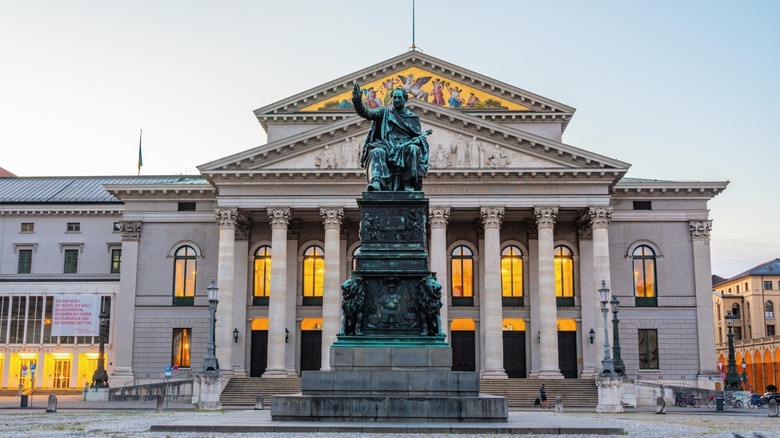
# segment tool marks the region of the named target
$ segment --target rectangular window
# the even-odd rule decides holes
[[[736,293],[739,294],[740,292],[740,285],[736,285]]]
[[[775,336],[775,325],[767,325],[766,328],[766,332],[767,336]]]
[[[636,210],[651,210],[652,206],[651,201],[633,201],[633,209]]]
[[[51,344],[55,343],[56,339],[51,336],[52,321],[53,303],[53,297],[49,296],[45,298],[45,305],[43,327],[43,344]]]
[[[659,369],[658,344],[658,334],[656,329],[638,329],[639,341],[639,369]]]
[[[78,260],[79,250],[75,249],[69,249],[64,251],[64,273],[68,274],[69,273],[77,273],[78,267]]]
[[[67,225],[66,231],[72,233],[80,232],[80,223],[78,222],[68,222]]]
[[[191,328],[174,328],[173,331],[171,365],[177,366],[180,368],[190,368],[190,350]]]
[[[733,336],[733,340],[736,341],[742,340],[743,336],[742,335],[742,328],[740,327],[733,327],[733,332],[732,330]]]
[[[24,337],[24,325],[26,313],[26,297],[20,297],[12,297],[10,313],[9,336],[9,344],[19,344],[23,343]]]
[[[764,289],[767,290],[772,290],[772,282],[770,281],[764,281]]]
[[[178,211],[196,211],[196,203],[194,202],[179,202],[178,205]]]
[[[27,344],[39,344],[41,341],[41,335],[43,327],[44,303],[44,296],[30,296],[28,299],[28,308],[26,334],[25,338]]]
[[[21,249],[17,251],[19,256],[18,261],[18,266],[17,273],[22,274],[31,274],[32,255],[33,251],[30,249]]]
[[[7,341],[8,330],[9,324],[9,309],[10,297],[6,296],[4,297],[0,297],[0,344],[5,344]]]
[[[110,273],[115,274],[120,273],[121,257],[121,249],[111,249],[111,268]]]
[[[19,230],[23,233],[33,233],[34,231],[34,223],[21,223],[21,230]]]

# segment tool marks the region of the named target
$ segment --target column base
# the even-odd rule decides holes
[[[563,379],[564,377],[560,372],[559,370],[539,370],[537,376],[537,378],[542,379]]]
[[[116,367],[110,376],[108,381],[109,387],[114,388],[119,388],[133,382],[135,378],[132,367]]]
[[[267,370],[262,374],[261,378],[285,378],[289,377],[288,371],[286,370]]]
[[[587,369],[583,369],[580,375],[581,380],[582,379],[594,379],[598,376],[599,372],[600,371],[594,368],[585,368]]]
[[[508,376],[504,370],[484,370],[480,372],[480,378],[485,379],[508,379]]]

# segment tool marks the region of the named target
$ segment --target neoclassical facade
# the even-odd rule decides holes
[[[626,178],[630,164],[564,143],[563,134],[574,113],[573,108],[419,52],[408,52],[254,111],[268,135],[268,143],[200,166],[197,177],[161,180],[139,177],[96,182],[111,199],[121,240],[121,271],[110,292],[112,310],[109,376],[112,386],[162,379],[165,365],[176,365],[179,373],[200,371],[205,353],[208,322],[206,287],[213,277],[219,286],[216,331],[217,356],[224,375],[284,378],[308,370],[329,368],[329,352],[340,326],[340,284],[350,276],[354,255],[360,251],[358,198],[367,185],[359,153],[370,124],[350,109],[353,82],[362,84],[366,107],[386,105],[390,89],[401,85],[411,94],[407,106],[420,116],[424,129],[430,129],[430,170],[422,188],[431,205],[427,221],[429,262],[444,290],[442,317],[453,353],[453,369],[478,371],[483,378],[591,378],[601,370],[604,330],[598,291],[602,281],[620,301],[620,343],[627,376],[638,380],[677,382],[709,387],[717,374],[712,315],[708,201],[726,188],[728,182],[683,182]],[[5,231],[3,284],[24,282],[23,274],[14,273],[13,232]],[[6,231],[20,225],[13,209],[0,204]],[[31,212],[58,206],[31,205]]]

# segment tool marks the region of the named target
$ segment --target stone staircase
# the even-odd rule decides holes
[[[542,383],[546,385],[549,407],[554,408],[556,396],[561,396],[564,408],[595,408],[598,403],[598,392],[594,380],[567,379],[555,380],[523,379],[481,379],[480,384],[482,394],[492,394],[506,397],[510,408],[519,409],[528,409],[535,408],[533,402],[539,395],[538,390]],[[265,408],[269,408],[272,395],[301,393],[301,382],[299,377],[291,377],[278,379],[253,377],[239,378],[234,377],[230,379],[220,397],[221,404],[231,406],[255,406],[257,395],[262,395]]]
[[[480,393],[503,396],[507,398],[510,409],[524,409],[539,408],[534,405],[534,401],[539,395],[539,389],[543,383],[545,384],[549,407],[554,409],[556,397],[561,396],[564,409],[569,408],[595,408],[598,404],[598,390],[594,380],[584,379],[561,379],[557,380],[525,379],[482,379],[480,383]]]
[[[266,408],[270,407],[271,399],[271,395],[301,393],[301,381],[299,377],[276,378],[244,377],[232,377],[228,382],[220,396],[220,401],[223,405],[234,406],[255,406],[257,396],[262,394],[264,407]]]

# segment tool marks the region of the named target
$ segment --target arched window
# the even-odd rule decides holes
[[[197,269],[197,254],[194,248],[188,245],[186,245],[177,249],[174,256],[173,305],[194,305],[195,286]]]
[[[765,318],[768,319],[774,319],[774,307],[772,302],[768,300],[765,304]]]
[[[255,305],[267,305],[270,294],[271,264],[272,262],[271,255],[271,246],[260,246],[255,252],[254,259],[253,301]]]
[[[656,279],[656,258],[654,250],[646,245],[640,245],[632,252],[633,266],[633,274],[635,294],[636,300],[635,299],[636,306],[657,306]]]
[[[740,319],[741,317],[740,311],[740,307],[739,305],[735,303],[732,307],[732,314],[736,319]]]
[[[560,306],[574,306],[574,280],[573,255],[571,250],[565,246],[559,245],[554,248],[554,255],[555,283],[557,303]]]
[[[308,298],[317,298],[321,305],[321,298],[323,294],[324,284],[324,252],[321,247],[314,245],[307,248],[304,253],[303,264],[303,296],[305,301]],[[317,304],[313,301],[308,304]]]
[[[462,245],[455,247],[451,254],[451,294],[453,298],[452,305],[473,305],[473,268],[474,264],[473,253],[469,247]]]
[[[523,298],[523,263],[521,249],[513,245],[505,247],[502,251],[501,261],[502,296],[505,298]],[[515,305],[522,305],[521,302]]]

